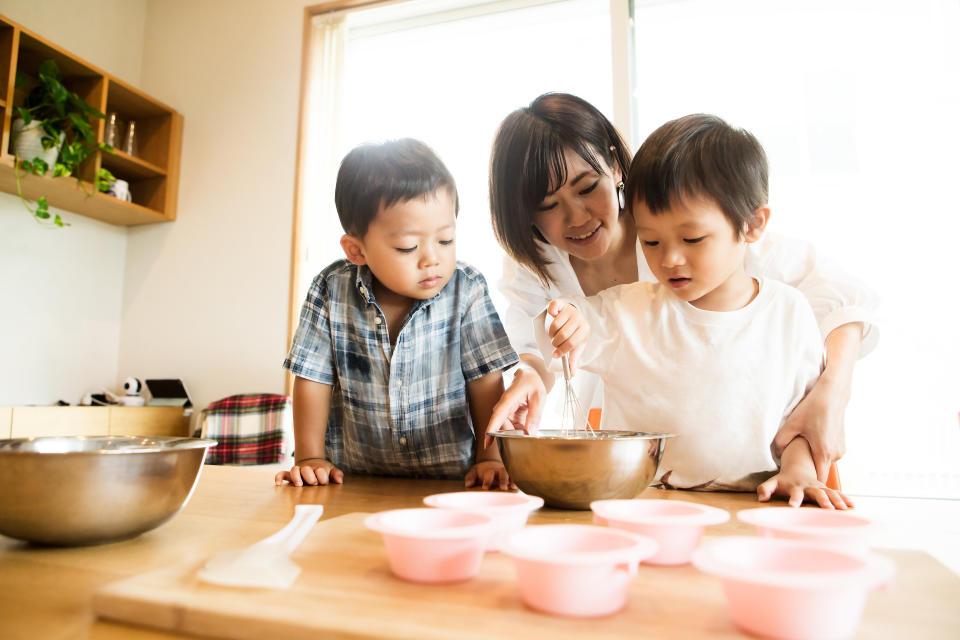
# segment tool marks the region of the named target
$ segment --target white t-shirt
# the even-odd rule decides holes
[[[820,375],[823,347],[818,325],[809,304],[797,290],[774,280],[760,280],[759,294],[744,308],[729,312],[703,311],[680,299],[660,283],[636,283],[612,287],[593,297],[565,297],[580,309],[591,326],[591,337],[581,357],[581,367],[604,378],[603,428],[677,434],[667,441],[657,476],[658,483],[676,488],[752,490],[779,468],[770,447],[777,430]],[[541,318],[535,333],[548,358],[552,350]]]
[[[879,340],[876,325],[879,297],[861,282],[844,272],[822,256],[818,256],[811,243],[766,232],[760,241],[746,245],[745,271],[754,278],[776,280],[797,288],[806,298],[815,313],[823,339],[835,328],[850,322],[863,322],[860,358],[870,352]],[[554,281],[547,286],[529,269],[506,256],[498,287],[508,301],[506,312],[500,315],[513,347],[520,354],[542,355],[536,344],[532,319],[542,312],[551,300],[566,296],[583,296],[584,292],[569,260],[569,254],[547,243],[538,243],[550,264],[547,268]],[[602,408],[603,382],[590,373],[578,373],[573,380],[579,399],[583,406]],[[554,428],[561,416],[563,400],[562,385],[553,385],[541,425],[545,428]],[[638,239],[636,246],[639,282],[657,282],[645,261]],[[560,372],[559,361],[553,361],[553,371]]]

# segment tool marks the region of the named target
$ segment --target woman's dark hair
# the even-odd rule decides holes
[[[430,147],[418,140],[407,138],[376,144],[364,144],[353,149],[343,159],[338,174],[335,189],[335,205],[345,233],[362,238],[381,207],[389,207],[395,203],[432,193],[441,188],[448,188],[455,205],[455,212],[459,212],[459,201],[455,182],[450,172]]]
[[[632,210],[635,203],[643,201],[653,214],[669,209],[679,200],[687,198],[707,197],[715,201],[732,225],[737,237],[741,237],[745,229],[754,219],[756,209],[768,202],[768,165],[766,155],[758,140],[748,131],[732,127],[719,117],[694,113],[666,123],[653,132],[639,149],[630,166],[625,192],[627,208]]]
[[[570,149],[586,161],[598,174],[607,174],[609,167],[624,174],[629,164],[629,153],[622,137],[609,120],[598,110],[583,99],[564,93],[547,93],[538,97],[527,107],[516,110],[507,116],[500,126],[493,145],[490,170],[489,189],[493,229],[500,244],[513,259],[531,269],[545,283],[552,281],[546,269],[548,263],[535,239],[545,241],[534,225],[534,213],[544,198],[567,180],[564,149]]]

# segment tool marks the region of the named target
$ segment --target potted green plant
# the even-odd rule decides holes
[[[97,141],[90,119],[105,118],[103,113],[89,105],[75,93],[68,90],[63,84],[59,70],[54,60],[47,60],[40,65],[37,73],[38,83],[28,94],[22,106],[14,108],[18,118],[13,124],[16,167],[41,177],[51,171],[54,178],[75,175],[79,185],[83,185],[79,172],[80,164],[98,149],[111,152],[113,148]],[[45,221],[51,218],[46,197],[42,195],[33,206],[24,198],[20,186],[20,173],[16,171],[18,193],[27,208],[38,221]],[[95,176],[94,188],[99,191],[107,191],[116,179],[108,170],[100,168]],[[26,77],[17,71],[16,86],[26,85]],[[61,227],[65,225],[60,216],[56,214],[51,223]]]

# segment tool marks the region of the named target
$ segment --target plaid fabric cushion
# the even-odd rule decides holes
[[[276,463],[282,461],[293,445],[292,418],[292,405],[290,396],[274,394],[238,394],[212,403],[203,410],[201,416],[201,425],[198,436],[217,440],[219,444],[209,450],[206,463],[245,465]]]

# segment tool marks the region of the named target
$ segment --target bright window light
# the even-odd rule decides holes
[[[449,168],[457,182],[461,204],[458,222],[458,258],[478,268],[485,275],[495,303],[502,311],[504,302],[495,288],[502,269],[503,253],[492,232],[487,192],[490,149],[497,127],[507,114],[547,91],[564,91],[582,96],[612,117],[609,4],[607,0],[565,0],[552,2],[517,2],[465,3],[416,1],[349,13],[345,20],[341,99],[338,109],[336,164],[354,146],[366,142],[413,136],[429,144]],[[314,275],[331,262],[342,257],[339,241],[342,231],[333,208],[332,180],[326,192],[314,191],[305,202],[305,240],[309,245],[308,261],[301,269],[300,300]],[[323,170],[336,172],[338,164]]]
[[[632,0],[632,64],[612,65],[610,8],[619,0],[415,0],[314,18],[327,29],[314,48],[307,116],[307,149],[301,171],[303,214],[297,299],[301,301],[313,276],[341,255],[341,231],[333,204],[333,179],[343,155],[359,143],[406,137],[421,138],[437,152],[456,178],[462,203],[458,223],[458,257],[480,269],[487,278],[495,304],[502,310],[505,303],[496,290],[503,254],[491,230],[487,191],[489,152],[498,123],[509,113],[547,90],[579,94],[612,118],[614,89],[632,83],[631,124],[634,148],[661,123],[692,112],[713,113],[758,135],[771,163],[771,232],[810,239],[820,254],[833,259],[879,292],[884,300],[878,349],[856,365],[852,400],[846,413],[847,455],[839,465],[845,491],[856,494],[960,497],[960,409],[959,252],[953,245],[960,234],[960,208],[952,187],[960,173],[960,38],[960,4],[955,0],[810,0],[801,3],[782,0]]]
[[[880,293],[883,299],[879,347],[856,365],[853,397],[846,414],[847,455],[838,466],[845,490],[859,494],[960,497],[960,365],[960,298],[957,294],[960,275],[960,208],[956,194],[960,140],[960,3],[941,0],[882,1],[688,0],[680,2],[634,1],[635,84],[633,88],[635,135],[641,140],[663,122],[693,112],[713,113],[756,134],[767,151],[771,167],[772,231],[805,238]]]

